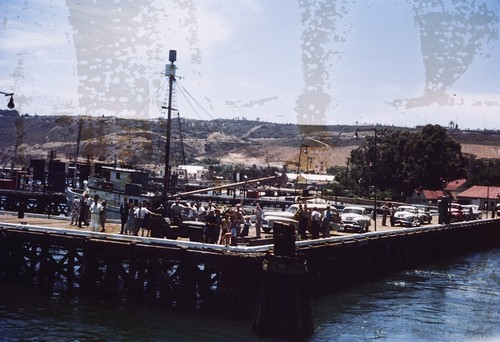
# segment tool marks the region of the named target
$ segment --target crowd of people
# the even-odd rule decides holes
[[[263,211],[259,204],[257,203],[252,213],[255,217],[255,226],[251,221],[250,216],[244,212],[240,203],[233,207],[225,207],[216,205],[210,201],[205,205],[198,201],[187,204],[183,204],[177,199],[169,208],[168,215],[173,225],[179,225],[185,220],[204,222],[203,233],[203,241],[208,243],[228,245],[230,244],[235,245],[239,239],[244,238],[249,236],[250,229],[255,228],[255,235],[258,239],[261,234],[261,226]]]
[[[312,208],[308,207],[307,203],[299,204],[298,210],[295,214],[295,218],[298,222],[298,233],[301,240],[307,239],[307,231],[310,231],[311,235],[313,239],[318,239],[321,233],[322,237],[326,237],[330,236],[330,224],[333,218],[333,214],[330,207],[328,205],[322,213],[318,208],[313,206]]]
[[[99,195],[96,194],[92,200],[86,191],[81,198],[75,195],[72,205],[70,225],[75,225],[82,229],[84,224],[85,225],[95,232],[99,231],[101,232],[105,232],[105,228],[107,215],[107,205],[106,201],[99,202]]]
[[[228,245],[236,245],[238,240],[249,236],[250,230],[255,228],[255,236],[260,239],[263,211],[258,202],[251,214],[255,216],[255,224],[251,221],[250,216],[244,213],[241,204],[229,208],[216,205],[210,201],[205,205],[198,201],[188,204],[182,204],[177,199],[167,211],[166,215],[170,220],[170,224],[178,226],[185,220],[204,222],[203,235],[203,242],[208,243]],[[94,195],[93,200],[86,191],[81,197],[76,196],[73,201],[71,212],[71,224],[80,228],[89,227],[92,231],[106,232],[105,228],[107,215],[107,201],[99,201],[99,195]],[[150,217],[155,214],[147,202],[134,204],[125,197],[119,208],[120,220],[120,234],[139,236],[150,236],[151,229],[149,227]]]
[[[99,195],[95,194],[92,200],[86,191],[81,197],[75,196],[72,204],[70,225],[74,225],[80,228],[88,227],[95,232],[106,232],[105,226],[108,214],[107,201],[99,201]],[[133,235],[138,236],[140,232],[142,236],[150,236],[149,219],[153,213],[147,202],[137,204],[129,203],[126,197],[120,207],[120,219],[121,221],[120,234]]]

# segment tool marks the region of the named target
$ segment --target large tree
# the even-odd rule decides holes
[[[377,190],[387,192],[394,196],[408,195],[415,189],[441,189],[444,183],[466,176],[466,161],[461,152],[461,146],[447,135],[446,130],[438,125],[427,125],[419,132],[414,133],[406,131],[392,130],[373,130],[377,133],[366,137],[366,143],[351,152],[349,161],[351,166],[350,177],[357,185],[358,194],[365,195],[373,190],[376,184]]]

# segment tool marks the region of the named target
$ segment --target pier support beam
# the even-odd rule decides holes
[[[314,331],[307,274],[307,266],[305,260],[295,255],[295,249],[290,249],[290,244],[295,242],[295,234],[293,226],[286,224],[279,224],[278,230],[275,223],[275,230],[274,253],[268,253],[263,262],[263,277],[258,299],[253,325],[253,329],[258,335],[282,338],[301,338],[311,336]]]

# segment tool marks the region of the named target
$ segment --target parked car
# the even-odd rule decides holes
[[[394,224],[396,225],[398,224],[402,226],[409,227],[419,226],[421,222],[419,213],[417,207],[413,206],[399,206],[396,210],[394,217]]]
[[[432,221],[432,217],[431,210],[430,206],[422,205],[414,205],[417,207],[420,219],[420,223],[423,224],[430,224]]]
[[[450,219],[451,222],[456,222],[465,221],[466,219],[466,215],[462,208],[461,204],[452,202],[449,209]]]
[[[351,229],[359,231],[368,231],[371,223],[371,218],[367,214],[366,209],[362,207],[350,206],[346,206],[343,210],[341,217],[341,222],[340,229],[342,230]]]
[[[462,205],[462,210],[463,212],[466,216],[468,220],[474,220],[481,219],[482,217],[482,211],[480,210],[478,205]]]
[[[262,230],[266,233],[270,233],[273,229],[274,223],[279,221],[293,224],[297,232],[298,230],[298,221],[295,216],[299,209],[299,204],[292,204],[284,211],[276,211],[264,212],[262,219]],[[329,206],[331,210],[332,214],[332,219],[330,223],[330,230],[338,230],[341,221],[340,216],[337,209],[333,206],[328,204],[322,203],[310,203],[307,208],[316,208],[323,214],[327,206]]]

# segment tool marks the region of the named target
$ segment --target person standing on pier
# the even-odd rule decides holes
[[[261,231],[262,221],[263,211],[259,204],[260,203],[257,203],[255,209],[256,222],[255,225],[256,233],[256,237],[259,238],[261,237]]]
[[[237,239],[239,231],[240,225],[239,221],[237,219],[236,214],[235,216],[234,214],[230,216],[230,231],[231,235],[230,244],[234,246],[238,245],[237,244]]]
[[[89,225],[88,219],[89,211],[89,207],[91,203],[90,200],[88,192],[85,192],[81,200],[80,207],[80,213],[78,223],[78,227],[82,229],[82,223],[87,226]]]
[[[223,216],[221,223],[221,233],[220,237],[219,244],[224,245],[228,245],[230,241],[230,215],[227,211]]]
[[[135,223],[135,214],[134,205],[133,203],[129,203],[128,218],[125,225],[124,231],[125,235],[131,235],[134,233]]]
[[[301,205],[303,204],[299,204],[299,208],[296,214],[294,215],[298,216],[299,226],[299,234],[301,239],[304,240],[307,238],[307,228],[309,223],[310,217],[307,206],[307,204]]]
[[[217,243],[216,237],[214,241],[214,237],[215,233],[217,230],[217,219],[213,210],[210,210],[206,216],[204,218],[205,225],[203,229],[203,242],[208,243]]]
[[[388,205],[386,204],[384,204],[381,209],[382,209],[382,226],[386,226],[386,222],[388,214],[390,214],[390,209]]]
[[[99,198],[99,194],[95,194],[94,199],[94,200],[90,206],[90,227],[93,232],[97,232],[99,231],[100,221],[100,215],[103,209],[102,205],[98,202]]]
[[[330,223],[332,219],[332,214],[330,206],[327,206],[325,211],[323,214],[323,218],[321,223],[322,231],[322,237],[325,238],[330,236]]]
[[[106,201],[103,201],[101,205],[102,205],[102,209],[100,213],[99,218],[101,228],[100,232],[105,232],[105,227],[107,216],[107,205]]]
[[[182,212],[183,206],[181,206],[180,201],[177,199],[170,207],[170,217],[172,221],[172,224],[176,226],[180,226],[182,222]]]
[[[123,202],[124,203],[121,203],[119,210],[121,222],[120,234],[124,234],[124,229],[129,217],[129,204],[126,197]]]
[[[390,223],[391,227],[395,225],[395,219],[396,207],[395,205],[391,203],[389,208],[390,214]]]
[[[133,235],[138,236],[138,233],[141,228],[142,231],[142,235],[140,236],[144,236],[144,232],[147,228],[147,223],[146,216],[152,214],[152,212],[144,205],[139,202],[138,207],[135,211],[135,224],[134,231]]]
[[[202,204],[198,201],[196,203],[196,221],[202,222],[203,221],[206,214],[206,210]]]
[[[321,220],[322,218],[321,214],[316,207],[314,207],[311,213],[311,230],[312,238],[314,239],[318,239],[319,237],[319,232]]]
[[[212,240],[213,242],[211,243],[217,244],[219,240],[219,237],[221,233],[221,227],[223,219],[220,209],[218,209],[218,208],[214,210],[215,212],[216,226],[214,231],[213,232]]]
[[[244,219],[243,226],[242,230],[240,234],[240,237],[244,238],[248,236],[249,235],[249,231],[251,226],[250,217],[248,216],[247,215]]]
[[[81,207],[80,209],[80,200],[77,195],[75,197],[72,204],[71,216],[71,220],[70,225],[78,225],[79,221]]]

